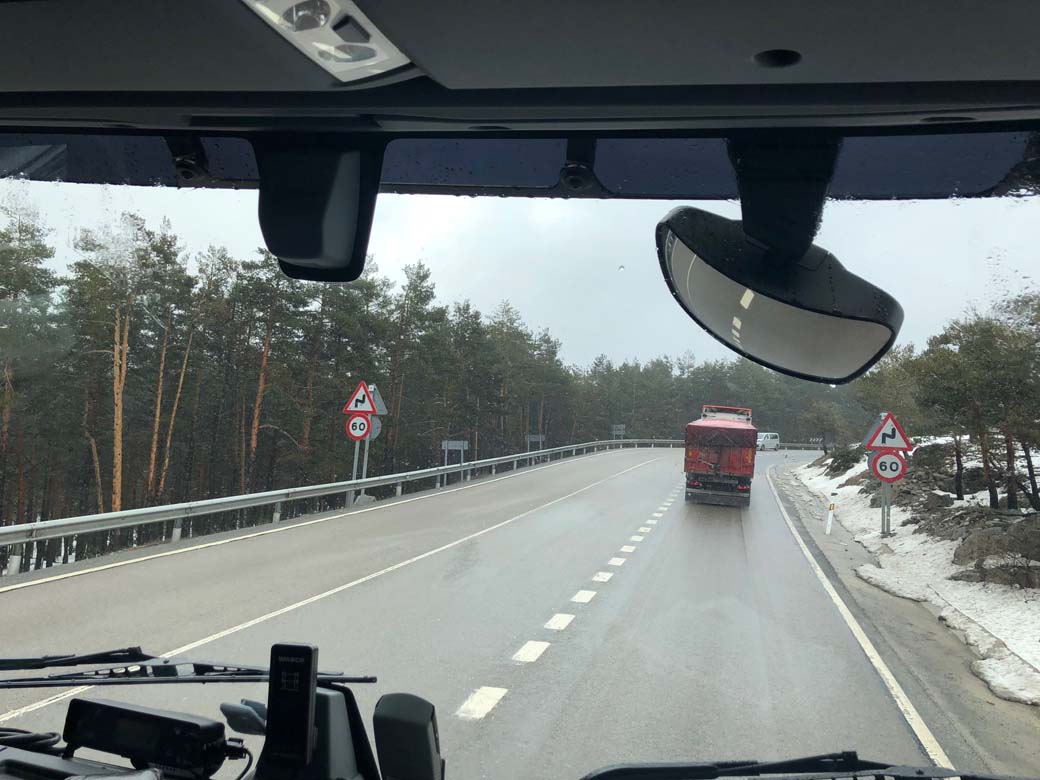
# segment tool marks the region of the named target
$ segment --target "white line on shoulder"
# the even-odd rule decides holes
[[[784,507],[772,478],[773,466],[765,474],[777,505],[790,531],[814,573],[873,667],[879,675],[911,730],[929,757],[938,766],[948,768],[953,766],[949,758],[867,635],[812,554]]]

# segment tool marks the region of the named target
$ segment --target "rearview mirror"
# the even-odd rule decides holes
[[[813,244],[800,259],[780,256],[752,240],[743,232],[742,223],[689,207],[680,207],[670,212],[657,226],[656,238],[660,264],[671,293],[691,318],[727,347],[760,364],[786,374],[813,381],[837,384],[848,382],[865,372],[889,350],[904,320],[902,308],[892,296],[846,270],[832,254]]]

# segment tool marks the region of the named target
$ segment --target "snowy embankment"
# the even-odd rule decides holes
[[[794,470],[799,481],[835,505],[835,519],[875,556],[877,564],[858,567],[857,576],[897,596],[930,603],[940,610],[940,619],[959,632],[978,657],[971,666],[997,696],[1011,700],[1040,706],[1040,590],[983,582],[951,580],[950,576],[974,567],[954,564],[954,552],[962,541],[941,539],[919,531],[911,521],[911,510],[894,504],[891,511],[893,535],[883,539],[880,532],[880,508],[870,506],[871,495],[862,489],[868,467],[865,458],[835,478],[826,473],[827,462],[802,466]],[[979,497],[971,495],[937,511],[953,514],[962,508],[978,505]]]

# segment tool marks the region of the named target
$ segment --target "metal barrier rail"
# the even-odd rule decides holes
[[[348,506],[352,503],[350,493],[395,484],[397,497],[402,495],[404,483],[426,479],[437,479],[439,485],[444,476],[463,473],[463,479],[470,479],[475,472],[487,469],[493,475],[498,466],[510,464],[515,470],[523,460],[527,463],[604,449],[632,447],[683,446],[683,440],[628,439],[624,440],[607,440],[521,453],[476,461],[363,479],[167,505],[4,526],[0,526],[0,547],[64,537],[85,533],[121,529],[171,521],[175,521],[170,541],[179,540],[182,520],[217,513],[273,505],[272,522],[280,521],[283,502],[347,493]]]

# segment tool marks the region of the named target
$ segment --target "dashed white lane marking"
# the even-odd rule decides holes
[[[641,533],[647,533],[651,532],[652,529],[649,527],[643,526],[645,527],[641,527],[637,530]]]
[[[815,559],[794,525],[782,503],[772,477],[772,468],[767,473],[767,479],[780,512],[796,542],[812,570],[870,662],[878,673],[908,725],[933,763],[941,767],[952,768],[952,763],[943,749],[864,631]]]
[[[163,657],[178,656],[200,647],[353,588],[468,542],[605,483],[615,481],[617,477],[661,459],[655,458],[630,467],[507,519],[410,558],[391,565],[372,573],[246,621],[177,648],[161,653]],[[80,686],[4,713],[0,713],[0,724],[51,704],[91,690],[93,686]],[[489,688],[493,691],[501,690],[504,696],[505,689]],[[307,523],[322,522],[318,520]],[[154,557],[170,554],[165,553]],[[370,511],[366,509],[358,512]]]
[[[657,524],[657,519],[649,519],[651,520],[647,520],[647,523],[652,526]]]
[[[557,613],[543,626],[547,629],[554,630],[564,630],[571,622],[574,618],[575,615],[563,613]]]
[[[605,582],[609,581],[612,577],[614,573],[608,572],[604,572],[600,571],[593,575],[592,580],[596,582]]]
[[[631,537],[630,535],[630,540],[636,542],[642,542],[645,538],[641,535],[632,535]]]
[[[608,560],[608,565],[618,567],[623,566],[627,559],[619,557],[614,557]]]
[[[579,590],[571,599],[572,602],[581,603],[588,603],[596,596],[596,591],[584,590]]]
[[[570,463],[571,459],[562,460],[556,462],[453,488],[388,502],[381,502],[373,506],[352,510],[310,520],[267,529],[229,538],[212,541],[157,553],[149,554],[124,560],[0,587],[0,594],[26,588],[148,561],[253,539],[273,534],[282,533],[355,515],[382,510],[418,501],[426,500],[488,485],[504,480],[516,478],[556,466],[564,462]],[[594,453],[584,457],[595,458],[605,453]],[[5,715],[0,717],[0,722],[4,721]]]
[[[543,641],[534,641],[532,640],[525,643],[512,657],[514,661],[525,663],[530,663],[536,661],[544,652],[549,647],[550,643]]]
[[[655,518],[659,518],[663,517],[664,512],[656,512],[651,515]]]
[[[457,717],[467,720],[476,720],[485,717],[501,700],[506,694],[509,689],[485,686],[475,690],[459,708],[456,712]]]
[[[620,548],[620,552],[631,553],[637,549],[631,545],[625,545]]]

